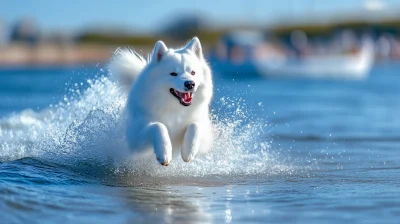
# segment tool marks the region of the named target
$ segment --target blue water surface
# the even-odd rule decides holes
[[[212,107],[216,138],[212,152],[187,164],[176,158],[169,167],[159,166],[154,158],[143,161],[115,160],[106,152],[124,149],[122,115],[126,94],[110,79],[101,65],[81,65],[66,67],[38,68],[0,68],[0,223],[245,223],[400,223],[400,72],[400,64],[378,63],[366,80],[319,80],[303,78],[243,78],[215,77],[215,94]]]

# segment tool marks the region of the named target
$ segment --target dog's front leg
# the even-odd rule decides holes
[[[151,139],[152,141],[157,160],[159,161],[161,165],[168,166],[171,161],[172,157],[172,148],[171,141],[169,137],[168,131],[165,125],[161,123],[157,122],[153,123],[150,123],[147,128],[147,133]]]
[[[199,125],[196,123],[191,123],[187,128],[184,137],[184,139],[181,152],[182,159],[186,162],[188,162],[195,158],[200,146],[200,136]]]

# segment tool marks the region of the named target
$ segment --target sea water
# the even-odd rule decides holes
[[[129,156],[124,138],[124,113],[126,94],[112,79],[102,65],[82,65],[69,67],[0,69],[0,223],[42,223],[46,222],[79,223],[243,223],[399,223],[400,213],[400,112],[399,64],[378,64],[366,80],[323,80],[284,78],[265,79],[245,77],[241,78],[215,77],[215,94],[211,110],[215,139],[212,151],[187,164],[176,157],[168,167],[161,167],[153,157],[136,159]]]

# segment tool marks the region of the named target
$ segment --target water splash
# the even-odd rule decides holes
[[[65,96],[63,101],[40,112],[28,110],[7,117],[0,120],[0,161],[8,161],[28,157],[34,157],[69,166],[91,174],[96,173],[87,170],[99,170],[103,168],[115,174],[123,174],[152,176],[160,177],[215,176],[262,175],[272,175],[293,172],[293,167],[289,165],[284,165],[271,150],[269,142],[265,139],[267,127],[266,122],[251,116],[251,111],[246,108],[243,98],[226,98],[216,99],[219,106],[213,109],[213,130],[216,137],[212,151],[206,155],[200,156],[189,164],[182,161],[179,157],[174,159],[169,167],[161,167],[153,156],[140,159],[136,158],[116,157],[117,152],[126,152],[127,150],[124,138],[124,106],[127,97],[125,92],[114,82],[105,76],[92,80],[88,80],[89,88],[82,92],[77,88],[72,90],[70,96]]]

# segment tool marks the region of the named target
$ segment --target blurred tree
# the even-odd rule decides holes
[[[189,15],[183,15],[179,17],[171,23],[168,25],[162,30],[161,31],[161,35],[169,37],[172,39],[177,40],[183,40],[185,41],[196,35],[202,31],[207,29],[206,23],[203,19],[196,15],[191,14]]]

